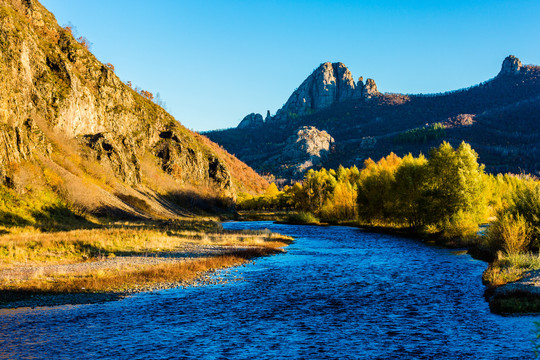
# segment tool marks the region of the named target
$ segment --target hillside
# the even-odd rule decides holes
[[[275,116],[267,116],[265,121],[250,122],[236,128],[205,133],[207,136],[260,172],[273,174],[278,177],[299,178],[307,168],[301,165],[310,160],[315,168],[360,165],[369,157],[377,159],[392,151],[399,155],[424,153],[444,140],[456,145],[464,140],[476,149],[488,172],[540,173],[540,149],[538,145],[540,138],[540,66],[524,65],[515,57],[510,55],[504,60],[500,73],[492,79],[466,89],[437,94],[417,95],[379,93],[375,80],[361,78],[355,83],[349,70],[341,63],[325,63],[318,67],[299,87]],[[291,137],[303,126],[314,127],[329,134],[335,141],[329,149],[316,158],[306,153],[302,160],[289,161],[290,156],[285,153]]]
[[[118,78],[110,64],[104,65],[92,55],[84,38],[75,39],[70,29],[59,26],[54,17],[37,0],[0,0],[0,189],[3,195],[0,211],[4,223],[33,223],[44,217],[52,217],[53,209],[66,208],[67,213],[148,218],[170,218],[178,215],[209,211],[224,205],[239,191],[257,193],[267,187],[267,182],[246,165],[206,138],[185,128],[162,108],[153,102],[149,93],[133,89]]]

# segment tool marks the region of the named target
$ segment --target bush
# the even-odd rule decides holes
[[[502,213],[497,220],[489,228],[487,237],[490,248],[495,251],[498,250],[502,250],[510,255],[522,253],[527,250],[530,240],[528,225],[524,217],[519,214],[515,215],[508,213]]]
[[[450,239],[455,238],[469,239],[477,237],[478,228],[478,224],[473,215],[466,212],[460,210],[451,217],[449,221],[444,224],[443,237]]]
[[[300,212],[296,213],[293,213],[289,215],[286,221],[287,223],[292,224],[308,225],[309,224],[319,224],[319,220],[311,213],[307,212]]]
[[[540,187],[537,183],[527,184],[525,188],[517,190],[514,196],[514,201],[515,205],[509,211],[516,216],[522,216],[527,225],[531,239],[531,246],[536,249],[540,249]]]

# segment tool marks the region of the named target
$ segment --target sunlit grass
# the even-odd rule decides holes
[[[525,253],[506,255],[499,253],[498,259],[492,263],[484,273],[483,278],[484,283],[491,287],[499,286],[522,279],[526,272],[540,269],[540,254]]]
[[[97,229],[77,230],[53,233],[21,232],[0,236],[0,270],[16,269],[24,265],[31,266],[34,271],[23,276],[4,276],[0,281],[0,290],[18,290],[52,292],[99,291],[115,291],[163,281],[189,281],[202,272],[245,263],[249,258],[266,255],[280,250],[291,242],[292,238],[265,231],[225,231],[216,222],[185,221],[171,224],[135,223],[116,224]],[[43,267],[48,265],[73,264],[125,256],[159,256],[169,252],[184,252],[188,254],[193,251],[203,251],[203,257],[195,259],[183,259],[150,265],[116,266],[104,266],[97,270],[62,273],[58,270],[44,272]],[[204,254],[207,248],[215,250]]]
[[[236,251],[234,254],[203,258],[190,259],[171,263],[133,267],[126,267],[107,269],[101,269],[83,273],[73,274],[65,274],[57,273],[52,276],[44,276],[41,272],[24,280],[18,279],[4,279],[0,281],[0,285],[3,290],[11,290],[35,292],[58,293],[103,292],[115,292],[147,287],[155,284],[172,282],[179,283],[186,283],[195,279],[205,272],[246,264],[252,257],[267,255],[272,252],[268,249],[246,249]]]

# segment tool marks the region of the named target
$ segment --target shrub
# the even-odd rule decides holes
[[[527,225],[531,239],[531,246],[537,249],[540,248],[540,185],[532,183],[525,187],[516,191],[514,198],[515,205],[509,210],[515,215],[522,216]]]
[[[289,215],[286,222],[292,224],[305,224],[303,225],[312,224],[319,224],[319,220],[311,213],[307,212],[300,212],[296,213],[293,213]]]
[[[443,237],[450,239],[453,238],[457,238],[470,239],[476,237],[478,230],[478,224],[473,215],[461,210],[456,213],[444,224]]]
[[[488,245],[494,250],[503,250],[510,255],[522,253],[526,250],[530,242],[530,238],[527,223],[524,217],[519,214],[515,215],[507,213],[502,213],[499,217],[491,226],[488,231]]]
[[[76,39],[78,43],[82,45],[86,50],[90,50],[91,48],[91,44],[89,40],[85,37],[83,36],[81,36]]]

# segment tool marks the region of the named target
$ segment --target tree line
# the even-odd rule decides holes
[[[481,225],[491,220],[493,224],[489,230],[489,241],[494,250],[502,249],[508,252],[536,249],[540,246],[540,186],[538,181],[526,176],[485,174],[484,165],[478,164],[478,154],[465,141],[455,149],[448,142],[443,142],[439,147],[431,149],[427,158],[422,155],[415,157],[410,154],[400,157],[392,153],[376,162],[371,159],[366,160],[362,169],[356,167],[332,169],[311,170],[306,173],[302,182],[286,187],[280,192],[273,183],[262,196],[239,195],[238,207],[245,210],[268,209],[280,209],[295,210],[303,214],[306,219],[331,223],[354,223],[362,225],[409,228],[432,234],[438,234],[445,238],[458,238],[475,237]]]

